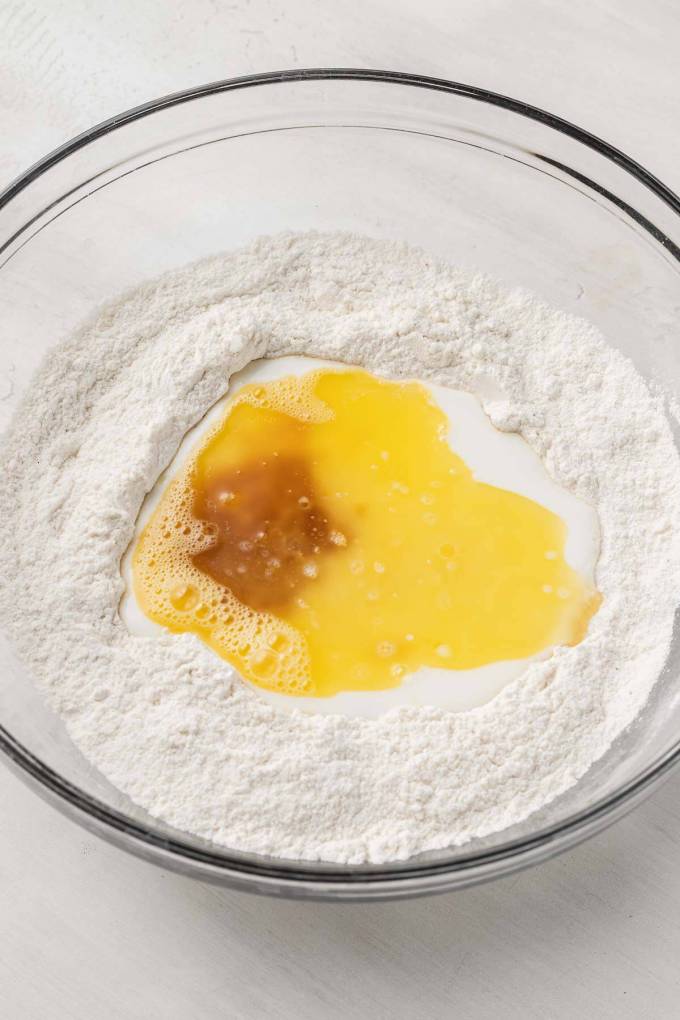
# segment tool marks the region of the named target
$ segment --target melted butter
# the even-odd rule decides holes
[[[580,641],[600,596],[565,560],[566,526],[559,516],[527,497],[477,480],[448,444],[448,418],[419,383],[390,383],[358,370],[335,372],[322,370],[243,388],[177,478],[166,489],[135,547],[132,564],[136,598],[146,616],[175,632],[194,632],[254,684],[280,693],[321,697],[344,691],[372,691],[395,687],[422,667],[466,671],[499,661],[525,659],[553,646]]]

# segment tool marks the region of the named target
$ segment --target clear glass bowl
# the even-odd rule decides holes
[[[418,244],[456,264],[482,270],[510,284],[522,284],[556,306],[588,318],[654,382],[677,394],[680,390],[677,323],[680,312],[680,202],[668,189],[627,156],[569,123],[510,99],[460,84],[380,71],[312,70],[258,75],[218,83],[158,100],[114,118],[81,135],[34,166],[0,196],[0,304],[3,320],[0,425],[5,424],[44,353],[98,306],[131,285],[198,258],[248,242],[257,235],[285,230],[349,230]],[[387,866],[344,867],[266,858],[230,851],[172,829],[153,818],[112,787],[76,750],[4,639],[0,637],[0,749],[19,774],[73,819],[130,851],[187,874],[249,890],[290,896],[356,899],[405,896],[450,889],[514,871],[569,847],[622,815],[661,781],[680,759],[679,655],[677,637],[664,672],[643,715],[572,790],[524,822],[483,840]]]

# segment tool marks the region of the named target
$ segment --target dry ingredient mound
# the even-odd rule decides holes
[[[460,843],[518,822],[575,783],[641,709],[667,656],[680,578],[680,464],[660,397],[652,394],[629,360],[610,347],[592,326],[482,277],[470,276],[401,244],[341,234],[266,237],[246,249],[203,261],[149,282],[110,305],[46,358],[6,434],[0,462],[0,573],[0,620],[81,750],[109,780],[157,818],[231,848],[279,856],[340,862],[382,862]],[[603,535],[596,581],[604,599],[584,641],[535,664],[484,707],[457,714],[434,708],[403,707],[374,720],[280,711],[267,703],[193,635],[131,636],[117,614],[124,588],[119,569],[142,502],[187,432],[225,391],[230,376],[256,357],[304,354],[354,363],[393,378],[416,378],[478,393],[497,427],[522,433],[559,483],[598,508]]]

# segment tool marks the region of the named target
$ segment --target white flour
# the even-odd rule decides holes
[[[82,750],[109,779],[155,816],[232,848],[281,856],[348,862],[379,862],[466,841],[515,823],[572,785],[641,709],[667,655],[680,577],[680,464],[662,408],[628,360],[607,346],[593,327],[484,279],[469,277],[405,246],[343,235],[292,235],[260,241],[249,249],[189,266],[127,295],[49,355],[12,424],[0,462],[0,569],[7,582],[0,593],[0,618]],[[266,703],[193,636],[132,637],[116,612],[123,590],[119,569],[140,505],[186,432],[225,390],[229,375],[257,356],[302,353],[357,363],[389,377],[419,377],[486,395],[485,408],[499,428],[519,430],[541,455],[555,479],[599,509],[603,540],[596,581],[605,599],[583,642],[533,666],[485,707],[457,715],[432,708],[403,708],[375,720],[279,712]]]

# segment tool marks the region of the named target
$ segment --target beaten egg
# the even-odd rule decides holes
[[[146,510],[126,565],[129,591],[122,614],[139,630],[139,614],[170,631],[194,633],[266,696],[310,709],[332,701],[340,709],[369,715],[398,703],[428,703],[460,708],[484,702],[531,662],[556,646],[580,642],[599,601],[593,578],[598,543],[596,512],[557,487],[523,439],[495,431],[475,396],[415,382],[385,380],[363,370],[293,358],[252,366],[207,421],[187,456],[186,443]]]

